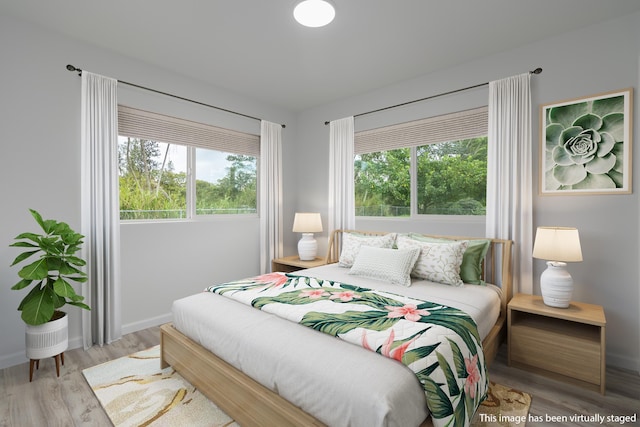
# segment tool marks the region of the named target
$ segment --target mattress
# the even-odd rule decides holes
[[[230,364],[329,426],[419,426],[428,415],[424,391],[413,372],[401,363],[327,335],[210,292],[204,292],[175,301],[172,308],[174,325],[178,330]],[[499,289],[492,286],[465,285],[459,288],[423,281],[413,281],[412,286],[407,288],[350,275],[346,269],[333,264],[294,273],[332,280],[433,301],[464,310],[478,323],[480,335],[484,338],[498,317],[500,308]]]

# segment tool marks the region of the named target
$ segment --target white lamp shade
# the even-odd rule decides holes
[[[310,27],[322,27],[332,22],[335,16],[335,9],[331,3],[325,0],[302,0],[295,6],[293,14],[296,21],[305,26]]]
[[[576,228],[562,227],[538,227],[533,249],[533,257],[535,258],[553,261],[572,262],[579,262],[583,261],[578,230]]]
[[[294,219],[293,232],[308,233],[322,232],[323,231],[321,218],[320,213],[296,213]]]

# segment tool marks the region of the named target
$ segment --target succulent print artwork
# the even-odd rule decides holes
[[[630,131],[631,111],[631,88],[627,90],[597,95],[585,98],[542,106],[541,115],[544,121],[542,127],[541,192],[549,194],[571,193],[580,194],[630,193],[631,135]]]

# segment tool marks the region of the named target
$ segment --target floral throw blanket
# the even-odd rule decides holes
[[[209,287],[207,291],[217,293],[278,316],[326,333],[403,363],[413,371],[424,388],[428,406],[433,418],[434,426],[468,426],[479,404],[484,400],[488,387],[488,379],[481,342],[475,322],[464,312],[455,308],[403,296],[327,280],[276,273],[272,273],[252,278]]]

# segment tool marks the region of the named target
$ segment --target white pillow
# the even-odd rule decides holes
[[[348,274],[383,281],[407,287],[411,285],[411,279],[410,275],[416,261],[420,253],[420,248],[415,248],[402,250],[367,246],[362,246]]]
[[[342,248],[339,260],[339,266],[344,267],[351,267],[353,264],[356,257],[362,246],[367,246],[383,248],[392,248],[395,241],[396,233],[391,233],[381,236],[371,236],[359,235],[351,233],[343,233]]]
[[[464,253],[468,245],[468,241],[458,241],[449,243],[445,242],[430,242],[418,241],[406,236],[398,236],[397,243],[398,249],[421,248],[420,254],[411,273],[415,277],[454,286],[462,286],[463,282],[460,276],[460,268]]]

